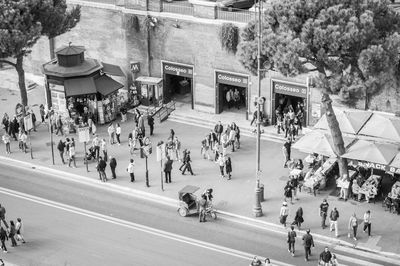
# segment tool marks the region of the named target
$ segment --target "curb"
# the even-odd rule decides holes
[[[139,190],[119,185],[108,183],[106,188],[103,183],[99,183],[97,179],[87,178],[81,175],[73,174],[61,170],[53,169],[52,168],[28,162],[21,161],[7,157],[0,156],[0,158],[3,162],[6,161],[18,164],[28,168],[39,170],[55,175],[59,178],[65,179],[76,182],[83,183],[87,185],[95,185],[98,187],[105,189],[111,189],[119,193],[124,192],[129,195],[152,201],[172,207],[178,207],[179,201],[168,197],[157,195],[153,193],[146,192]],[[400,254],[397,254],[389,252],[380,251],[364,247],[358,247],[351,243],[322,235],[313,233],[315,239],[320,242],[326,242],[340,246],[371,253],[382,256],[386,258],[393,258],[400,259]],[[217,210],[217,213],[221,215],[238,219],[262,226],[264,230],[269,230],[273,232],[282,233],[286,234],[287,230],[274,223],[263,221],[248,217],[224,211]],[[304,232],[299,232],[300,236],[304,235]]]

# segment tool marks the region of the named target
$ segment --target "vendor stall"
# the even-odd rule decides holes
[[[352,191],[353,195],[357,195],[357,200],[360,201],[364,196],[367,203],[371,199],[375,199],[375,198],[378,194],[382,178],[381,176],[376,175],[372,175],[360,186],[356,180],[357,179],[353,179],[352,187]]]
[[[140,90],[140,101],[142,105],[148,106],[152,105],[154,106],[158,106],[162,105],[163,95],[163,80],[164,79],[155,77],[141,76],[136,79],[137,84],[138,83]]]

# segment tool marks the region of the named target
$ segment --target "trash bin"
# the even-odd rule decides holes
[[[263,202],[265,200],[264,197],[264,185],[262,184],[260,184],[260,197],[259,195],[260,199],[260,202]]]

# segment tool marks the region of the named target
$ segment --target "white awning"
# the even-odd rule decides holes
[[[163,80],[162,78],[154,77],[144,76],[140,76],[142,77],[139,77],[135,80],[146,84],[154,85],[159,84]]]

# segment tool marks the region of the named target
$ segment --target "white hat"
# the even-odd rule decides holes
[[[283,202],[283,206],[287,206],[287,202]]]

